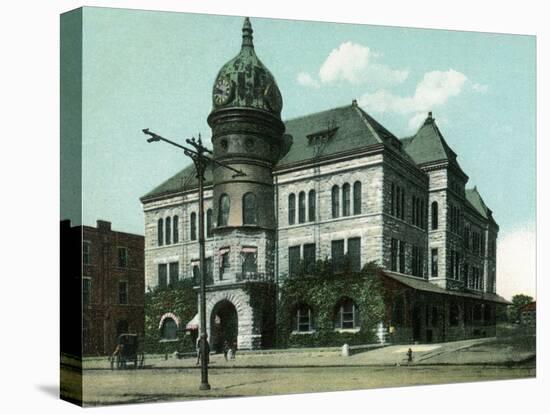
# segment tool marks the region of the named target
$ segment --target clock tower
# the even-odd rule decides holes
[[[240,52],[221,68],[215,79],[212,94],[212,110],[207,120],[212,130],[213,158],[245,173],[237,178],[232,171],[213,165],[214,249],[214,280],[207,290],[207,310],[208,326],[213,346],[224,340],[232,341],[237,339],[239,348],[258,348],[272,345],[275,307],[249,296],[258,289],[248,289],[247,286],[256,285],[266,288],[275,284],[276,215],[274,201],[273,165],[289,150],[290,137],[284,135],[285,128],[281,118],[282,98],[274,77],[257,56],[253,45],[252,28],[249,18],[245,18],[242,30],[242,44]],[[217,306],[227,310],[231,306],[235,307],[237,333],[228,334],[223,315],[217,312]]]

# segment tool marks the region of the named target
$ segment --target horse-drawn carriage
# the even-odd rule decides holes
[[[117,346],[110,358],[111,369],[117,368],[118,369],[125,369],[128,367],[127,363],[132,363],[134,369],[139,368],[143,368],[144,358],[143,352],[139,352],[139,342],[137,334],[120,334],[117,339]]]

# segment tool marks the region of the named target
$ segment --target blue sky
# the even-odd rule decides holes
[[[469,187],[477,186],[501,227],[501,238],[517,230],[535,229],[535,37],[527,36],[252,18],[256,53],[277,79],[284,101],[283,118],[287,119],[313,112],[348,104],[355,98],[363,108],[399,137],[411,136],[428,111],[432,111],[448,143],[456,152],[461,165],[470,178]],[[211,109],[211,89],[218,69],[240,50],[242,18],[193,14],[115,9],[86,8],[84,13],[83,92],[83,224],[94,225],[97,219],[111,220],[115,229],[143,234],[143,217],[140,197],[189,163],[182,154],[166,145],[146,143],[141,131],[145,127],[178,141],[200,133],[208,140],[211,132],[205,120]]]

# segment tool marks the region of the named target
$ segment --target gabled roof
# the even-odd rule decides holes
[[[350,105],[336,108],[285,121],[286,133],[292,136],[293,140],[290,150],[278,163],[278,167],[290,164],[313,159],[320,156],[327,156],[376,144],[392,144],[398,147],[400,146],[399,140],[389,131],[360,108],[355,101]]]
[[[438,161],[452,161],[456,162],[456,154],[449,146],[446,142],[430,112],[423,124],[414,136],[400,140],[405,146],[405,150],[417,164],[423,164]]]
[[[490,211],[484,202],[476,187],[472,189],[466,189],[465,192],[466,200],[474,210],[478,212],[481,216],[485,218],[489,218],[489,211]]]
[[[143,200],[155,197],[191,190],[198,187],[198,180],[195,165],[191,164],[186,167],[173,176],[156,187],[148,193],[141,197],[141,200]],[[212,185],[212,166],[210,165],[206,167],[204,185]]]

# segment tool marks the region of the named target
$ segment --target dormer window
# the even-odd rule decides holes
[[[326,142],[331,139],[339,128],[336,126],[331,126],[331,127],[315,132],[306,136],[308,140],[308,145],[318,145]]]

